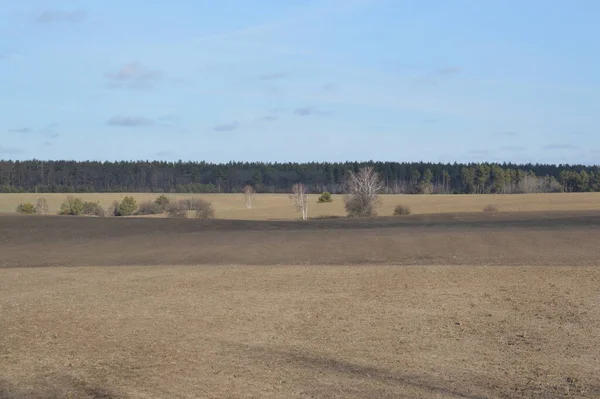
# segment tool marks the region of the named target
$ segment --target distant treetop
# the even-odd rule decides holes
[[[280,193],[289,193],[295,183],[303,183],[311,193],[329,192],[333,194],[344,193],[347,176],[365,166],[372,166],[379,175],[384,185],[384,193],[432,194],[445,193],[480,193],[573,192],[600,191],[600,170],[599,166],[494,163],[460,164],[390,162],[300,163],[264,163],[232,162],[224,164],[215,164],[204,162],[121,161],[116,162],[74,161],[30,161],[0,161],[0,192],[137,192],[180,193],[240,193],[246,185],[251,185],[257,192]]]

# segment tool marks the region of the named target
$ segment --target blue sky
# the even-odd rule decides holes
[[[600,23],[600,2],[593,0],[485,0],[221,0],[127,1],[105,0],[0,0],[0,159],[136,159],[187,160],[325,161],[368,160],[453,162],[458,161],[497,161],[600,164]]]

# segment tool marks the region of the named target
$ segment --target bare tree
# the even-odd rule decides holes
[[[49,206],[47,200],[44,198],[40,198],[37,200],[36,207],[36,212],[40,214],[44,215],[48,212]]]
[[[368,217],[376,215],[375,208],[379,198],[379,192],[385,187],[379,176],[372,166],[360,169],[357,173],[350,171],[346,184],[347,185],[348,197],[346,200],[345,206],[349,216],[360,217]]]
[[[297,211],[302,212],[302,220],[308,220],[308,207],[307,188],[304,184],[300,183],[295,183],[292,188],[293,193],[291,197],[293,204],[297,210]]]
[[[246,185],[243,190],[243,191],[245,202],[247,209],[251,209],[256,195],[256,193],[253,187],[249,185]]]

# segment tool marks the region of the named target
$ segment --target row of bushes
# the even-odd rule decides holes
[[[114,201],[107,211],[97,202],[82,201],[79,197],[67,196],[66,200],[62,203],[58,214],[76,216],[80,215],[104,217],[109,216],[121,216],[166,214],[170,217],[186,218],[191,212],[196,218],[207,219],[214,218],[214,210],[210,202],[197,198],[184,199],[172,202],[165,195],[161,195],[154,201],[145,201],[138,204],[133,197],[127,196],[121,201]],[[24,214],[46,214],[48,210],[48,201],[44,198],[40,198],[35,205],[29,202],[17,205],[17,212]],[[411,208],[405,205],[397,205],[394,210],[394,216],[411,215]],[[359,204],[353,205],[350,201],[346,206],[350,216],[363,216],[357,211],[364,208]],[[489,205],[482,210],[486,212],[499,212],[495,206]],[[331,198],[323,195],[318,202],[331,202]]]
[[[195,198],[191,199],[184,199],[173,202],[166,196],[161,195],[154,201],[147,201],[143,202],[138,205],[135,199],[131,196],[127,196],[121,201],[114,201],[106,211],[98,202],[84,201],[78,197],[72,196],[68,196],[62,204],[58,213],[59,215],[63,215],[80,216],[78,215],[105,217],[106,216],[121,216],[166,214],[171,217],[188,217],[189,214],[193,214],[195,218],[207,219],[214,218],[214,210],[211,203],[202,199]],[[17,205],[17,212],[24,214],[46,214],[48,211],[48,201],[44,198],[39,198],[35,206],[29,202]]]

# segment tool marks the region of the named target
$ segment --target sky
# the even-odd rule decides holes
[[[243,161],[285,162],[366,160],[452,162],[481,162],[600,163],[600,23],[600,0],[219,0],[144,1],[140,0],[0,0],[0,159],[142,160]]]

